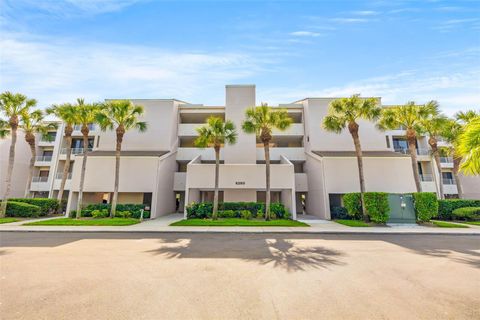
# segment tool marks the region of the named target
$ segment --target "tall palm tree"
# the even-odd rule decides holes
[[[354,145],[358,168],[362,209],[362,213],[365,221],[369,220],[368,216],[365,209],[364,197],[365,189],[365,182],[363,168],[363,161],[362,152],[359,134],[359,125],[357,120],[362,119],[372,121],[376,121],[379,117],[381,113],[381,108],[378,104],[376,98],[361,99],[359,95],[353,95],[349,98],[337,99],[331,102],[328,115],[323,120],[323,127],[328,131],[339,133],[347,127],[352,137]]]
[[[85,175],[88,155],[89,149],[88,145],[90,128],[89,130],[90,125],[96,122],[97,118],[100,108],[98,104],[86,104],[83,98],[77,99],[76,114],[76,123],[81,125],[81,131],[83,138],[83,154],[81,172],[78,198],[76,214],[76,219],[80,218],[83,199],[83,192],[85,179]]]
[[[253,107],[246,110],[246,119],[242,124],[243,131],[250,134],[256,134],[256,135],[264,145],[266,168],[266,192],[265,215],[265,220],[270,220],[270,155],[269,150],[272,137],[272,130],[276,129],[282,131],[283,131],[290,127],[292,120],[286,109],[278,109],[276,110],[270,107],[266,103],[262,103],[262,105],[257,107]]]
[[[442,171],[441,167],[440,158],[440,150],[438,146],[438,141],[441,137],[448,123],[448,118],[442,114],[439,109],[438,103],[435,101],[431,101],[427,103],[431,109],[431,113],[426,117],[420,120],[420,124],[423,130],[429,137],[428,142],[430,146],[432,151],[432,155],[434,158],[439,178],[439,190],[440,198],[444,200],[444,192]]]
[[[14,164],[15,154],[15,149],[17,138],[17,131],[19,124],[19,119],[21,114],[28,113],[30,109],[36,105],[37,101],[33,99],[28,99],[25,95],[17,93],[16,94],[6,91],[0,95],[0,110],[8,119],[9,132],[11,136],[11,140],[6,181],[6,187],[0,207],[0,218],[5,217],[8,197],[9,197],[11,189],[11,181]]]
[[[57,198],[60,201],[62,201],[66,182],[70,168],[71,162],[72,140],[72,135],[77,119],[77,110],[75,106],[69,103],[58,105],[54,105],[46,110],[47,114],[54,115],[64,123],[64,134],[66,146],[66,159],[65,164],[63,168],[63,172],[60,186]]]
[[[411,162],[417,193],[422,191],[418,169],[416,143],[417,135],[422,132],[421,121],[429,116],[434,111],[431,104],[421,105],[417,105],[411,101],[406,104],[401,106],[390,107],[383,109],[380,119],[377,125],[378,128],[382,130],[393,130],[402,127],[406,128],[406,138],[408,143],[409,153],[411,158]]]
[[[111,100],[102,105],[102,110],[97,115],[97,122],[99,123],[102,130],[116,130],[115,169],[114,193],[111,208],[110,217],[114,218],[116,211],[116,207],[118,199],[119,180],[121,147],[122,145],[124,135],[128,130],[135,129],[141,132],[145,132],[147,129],[147,123],[139,120],[139,119],[144,113],[144,109],[142,106],[133,104],[130,100]]]
[[[464,128],[464,132],[460,135],[459,144],[459,153],[463,155],[464,161],[461,165],[461,171],[469,175],[480,175],[480,116],[477,116],[469,121]]]
[[[205,125],[196,129],[199,135],[194,144],[198,147],[203,148],[211,146],[215,151],[215,181],[214,200],[212,217],[213,221],[217,219],[218,206],[219,180],[220,148],[226,144],[235,144],[237,136],[234,123],[228,120],[224,122],[222,118],[212,116],[207,119],[206,125]]]
[[[20,123],[19,127],[24,131],[25,136],[25,140],[29,146],[31,153],[31,157],[29,167],[29,171],[25,193],[26,198],[30,197],[30,193],[31,183],[33,175],[34,170],[34,166],[36,155],[36,134],[40,134],[43,138],[49,139],[48,132],[57,128],[57,124],[49,122],[44,122],[44,114],[42,110],[36,110],[29,113],[21,114]]]

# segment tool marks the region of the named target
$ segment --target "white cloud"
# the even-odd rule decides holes
[[[372,16],[380,14],[381,13],[377,11],[367,10],[362,10],[358,11],[352,11],[351,13],[355,15],[364,16]]]
[[[369,21],[368,19],[364,18],[332,18],[334,19],[329,19],[334,22],[347,24],[348,23],[364,23]]]
[[[289,33],[290,35],[300,37],[317,37],[321,35],[321,34],[317,32],[305,31],[297,31]]]

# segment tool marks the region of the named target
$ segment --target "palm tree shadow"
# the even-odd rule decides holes
[[[341,252],[320,246],[302,246],[294,241],[286,239],[280,236],[271,239],[267,239],[259,237],[245,237],[239,240],[226,237],[221,237],[224,239],[206,239],[193,236],[188,238],[180,239],[161,239],[161,246],[156,249],[147,251],[148,253],[163,256],[169,259],[237,259],[250,262],[255,262],[261,265],[271,265],[276,268],[281,268],[289,272],[300,271],[304,271],[308,269],[318,269],[327,268],[330,266],[338,266],[346,264],[338,259],[345,255]]]

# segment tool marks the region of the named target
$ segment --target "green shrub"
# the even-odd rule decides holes
[[[264,212],[260,210],[258,210],[256,214],[256,219],[263,219],[264,217]]]
[[[413,194],[414,204],[416,216],[417,220],[424,222],[427,222],[434,217],[438,216],[438,206],[439,208],[437,197],[435,193],[431,192],[417,192]]]
[[[337,219],[341,220],[350,219],[352,218],[348,213],[347,209],[345,207],[341,207],[335,206],[333,208],[332,206],[330,210],[331,214],[331,219],[335,220]]]
[[[132,217],[132,213],[129,211],[117,211],[116,210],[115,217],[122,218],[130,218]]]
[[[388,201],[388,193],[380,192],[365,192],[364,195],[364,200],[365,204],[366,212],[371,220],[376,223],[384,223],[388,222],[390,209]]]
[[[460,220],[473,221],[480,220],[480,207],[464,207],[462,208],[458,208],[453,211],[452,214],[454,218]]]
[[[141,211],[146,206],[142,204],[117,204],[116,211],[128,211],[131,213],[131,217],[136,219],[140,218]],[[111,204],[106,204],[100,203],[98,204],[90,204],[85,207],[82,211],[81,215],[84,217],[92,217],[92,211],[97,210],[107,210],[109,213],[111,209]],[[144,211],[143,218],[146,219],[150,218],[150,211]]]
[[[9,217],[37,217],[41,215],[41,209],[39,206],[33,205],[24,202],[20,202],[10,201],[10,199],[7,203],[6,216]]]
[[[258,217],[258,213],[261,212],[260,218],[263,218],[265,207],[264,203],[248,202],[227,202],[223,203],[219,203],[219,211],[233,211],[236,217],[240,217],[243,210],[246,210],[250,211],[252,217]],[[213,210],[213,204],[209,202],[199,203],[193,202],[187,206],[187,219],[198,218],[203,219],[211,217],[211,214]],[[270,208],[271,212],[275,217],[285,219],[290,219],[291,215],[282,203],[271,203]]]
[[[240,212],[240,216],[243,220],[244,219],[250,220],[252,218],[252,214],[251,211],[247,210],[241,210]]]
[[[361,219],[362,217],[362,210],[360,193],[348,193],[344,195],[343,196],[343,202],[349,216],[355,219]]]
[[[480,200],[457,199],[448,199],[444,200],[438,200],[439,205],[438,212],[438,218],[442,220],[451,220],[454,218],[452,214],[455,209],[466,207],[480,207]]]
[[[235,211],[233,210],[222,210],[218,212],[218,217],[221,218],[235,218],[237,216]]]
[[[54,213],[57,211],[60,205],[59,201],[57,199],[43,198],[11,198],[13,199],[9,199],[9,201],[20,202],[29,204],[34,205],[40,207],[40,215],[43,216]]]
[[[91,211],[91,216],[94,218],[105,218],[109,216],[109,214],[108,210],[104,209],[100,210],[95,210]]]
[[[285,216],[289,216],[289,212],[288,211],[283,204],[279,203],[271,203],[270,208],[270,218],[273,219],[289,219]]]

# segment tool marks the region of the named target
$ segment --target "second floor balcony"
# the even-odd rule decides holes
[[[80,154],[84,152],[84,148],[71,148],[71,154],[73,155]],[[67,148],[62,148],[61,150],[61,154],[64,155],[68,154],[67,153]],[[90,147],[87,151],[89,152],[93,150],[94,149]]]

